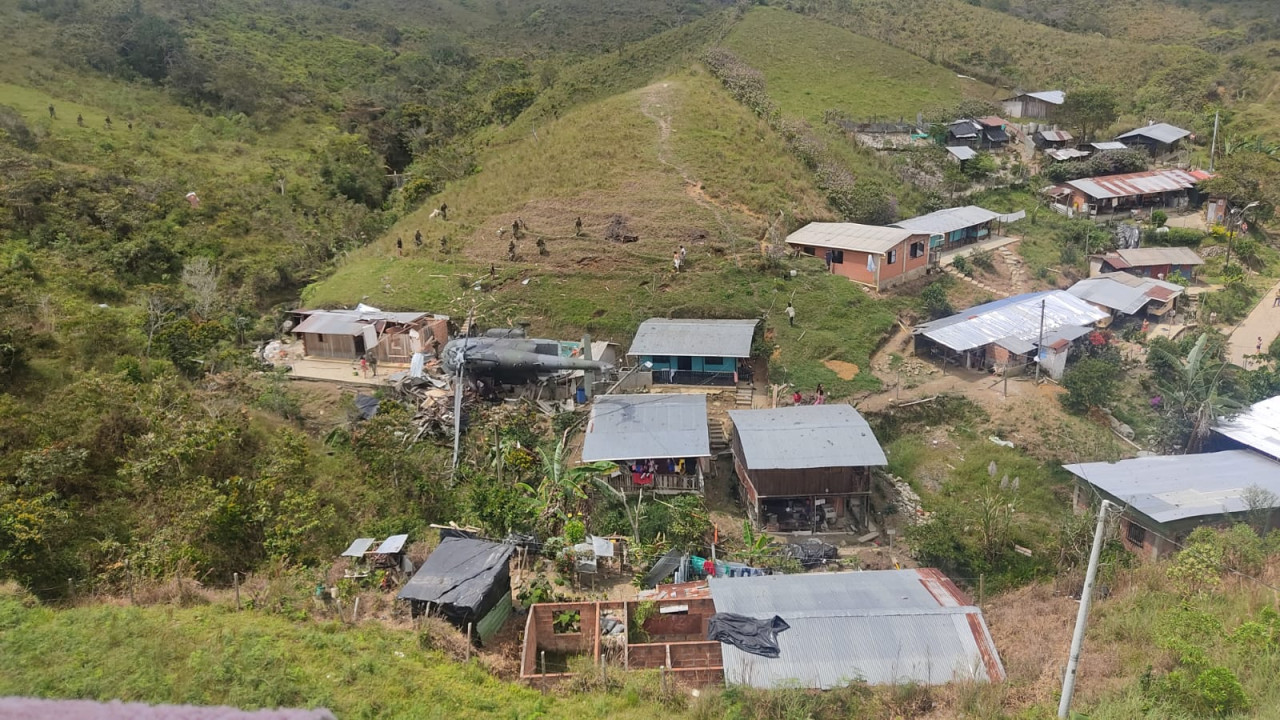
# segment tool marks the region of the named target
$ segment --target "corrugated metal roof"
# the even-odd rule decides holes
[[[1128,146],[1118,141],[1103,141],[1090,143],[1092,147],[1099,151],[1123,150],[1128,149]]]
[[[1199,255],[1189,248],[1178,246],[1170,247],[1148,247],[1117,250],[1107,255],[1117,255],[1131,267],[1147,267],[1161,265],[1201,265],[1205,262]]]
[[[960,160],[967,160],[975,158],[977,154],[977,151],[967,146],[949,146],[945,149],[951,154]]]
[[[1092,303],[1130,315],[1139,311],[1150,301],[1154,299],[1164,302],[1171,298],[1181,294],[1182,288],[1177,285],[1152,278],[1144,278],[1120,272],[1115,273],[1106,273],[1080,281],[1067,290],[1071,294]]]
[[[936,211],[928,214],[908,219],[892,224],[896,227],[923,234],[944,234],[985,223],[999,218],[1000,214],[981,207],[971,205]]]
[[[1007,125],[1007,121],[997,116],[987,116],[976,119],[979,124],[989,128],[1002,128]]]
[[[1052,142],[1066,142],[1073,139],[1073,135],[1067,131],[1061,130],[1041,130],[1039,133],[1044,140]]]
[[[1023,94],[1051,104],[1060,105],[1064,103],[1066,95],[1065,91],[1057,90],[1046,91],[1028,92]]]
[[[780,657],[771,659],[743,652],[728,644],[721,645],[726,683],[768,688],[798,683],[802,687],[829,689],[860,679],[872,684],[911,682],[941,684],[962,679],[1003,680],[1004,671],[980,610],[968,605],[954,585],[936,570],[922,569],[709,579],[715,610],[764,618],[780,615],[791,627],[777,635]]]
[[[752,340],[758,320],[730,319],[713,320],[652,318],[642,323],[639,327],[628,355],[633,356],[721,357],[744,358],[750,357]]]
[[[1074,148],[1066,148],[1062,149],[1052,149],[1046,150],[1046,155],[1056,160],[1063,161],[1087,157],[1091,154],[1087,151]]]
[[[918,326],[916,332],[958,352],[969,350],[997,342],[1014,342],[1009,338],[1017,338],[1029,343],[1039,339],[1042,299],[1044,303],[1044,331],[1050,332],[1060,327],[1069,326],[1087,327],[1108,317],[1107,313],[1064,291],[1054,290],[1015,296],[971,308],[955,315]]]
[[[956,137],[965,138],[976,137],[983,130],[982,126],[975,121],[970,119],[962,119],[952,122],[949,126],[949,132]]]
[[[487,593],[498,577],[503,575],[515,546],[468,538],[448,537],[443,539],[411,579],[406,583],[398,594],[397,599],[417,600],[442,604],[472,604]]]
[[[837,223],[813,222],[790,234],[787,239],[788,244],[799,245],[883,254],[897,246],[913,234],[898,228],[866,225],[854,223]]]
[[[841,404],[798,406],[770,409],[728,411],[740,439],[747,468],[754,470],[881,466],[888,464],[882,449],[865,419],[852,406]]]
[[[430,314],[419,312],[364,312],[353,310],[299,310],[294,312],[307,316],[292,332],[303,333],[342,335],[357,335],[362,333],[365,326],[372,322],[383,321],[399,324],[407,324],[415,322]]]
[[[1191,173],[1180,169],[1163,169],[1136,173],[1129,173],[1072,180],[1064,183],[1096,199],[1103,199],[1134,196],[1183,190],[1192,188],[1202,179]]]
[[[1219,422],[1216,432],[1274,458],[1280,459],[1280,395],[1256,403],[1247,410],[1228,420]]]
[[[375,538],[359,538],[352,542],[350,546],[340,555],[344,557],[362,557],[366,552],[375,542]]]
[[[584,462],[669,458],[697,458],[711,456],[705,394],[598,395],[593,402],[583,444],[582,457]]]
[[[1248,487],[1256,486],[1280,496],[1280,462],[1248,450],[1232,450],[1212,453],[1134,458],[1113,463],[1099,462],[1063,465],[1066,470],[1159,523],[1167,523],[1184,519],[1242,512],[1250,509],[1243,496]]]
[[[1121,140],[1133,137],[1145,137],[1167,145],[1190,135],[1190,131],[1165,123],[1155,123],[1119,135],[1116,139]]]
[[[391,536],[384,540],[374,552],[376,554],[394,554],[399,553],[403,550],[408,538],[408,534],[400,534]]]

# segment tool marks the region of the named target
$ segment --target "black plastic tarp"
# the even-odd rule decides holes
[[[760,619],[733,613],[716,613],[710,617],[708,624],[708,639],[729,644],[745,652],[769,658],[777,658],[781,654],[777,639],[777,633],[787,630],[790,626],[780,617],[775,615],[772,619]]]
[[[514,550],[513,546],[466,538],[444,538],[419,570],[397,595],[398,599],[412,600],[415,616],[427,610],[441,614],[447,619],[460,626],[468,622],[475,622],[488,613],[510,589],[509,559]]]

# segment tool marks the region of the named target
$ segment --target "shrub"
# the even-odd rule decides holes
[[[929,285],[922,290],[920,296],[925,310],[931,319],[944,317],[954,314],[954,309],[948,299],[944,282],[938,281]],[[1279,337],[1276,342],[1280,342]]]
[[[971,275],[972,271],[965,256],[956,256],[951,265],[958,271],[966,275]]]
[[[994,272],[995,268],[993,258],[993,253],[989,250],[977,250],[969,258],[969,262],[978,269],[988,272]]]
[[[1079,413],[1086,412],[1093,407],[1102,405],[1113,395],[1119,368],[1114,362],[1099,358],[1086,358],[1076,363],[1064,376],[1062,383],[1068,392],[1061,399],[1062,403],[1068,410]]]
[[[1167,213],[1165,211],[1157,209],[1151,213],[1151,222],[1156,228],[1163,227],[1167,223],[1168,217]]]

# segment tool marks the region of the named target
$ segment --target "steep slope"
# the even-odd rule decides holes
[[[790,296],[805,319],[793,330],[771,318],[769,335],[780,345],[772,377],[808,385],[821,381],[840,392],[878,384],[868,372],[842,382],[821,362],[836,359],[866,367],[868,357],[893,322],[893,304],[874,300],[845,280],[822,273],[819,265],[801,262],[792,281],[781,266],[761,262],[758,246],[770,221],[779,217],[832,217],[806,169],[787,152],[780,137],[726,95],[702,69],[692,69],[637,90],[577,108],[513,142],[492,147],[481,158],[482,171],[433,198],[428,207],[404,218],[376,245],[353,254],[331,277],[307,289],[303,299],[311,305],[350,304],[361,299],[394,307],[420,307],[462,316],[473,308],[487,325],[528,319],[535,331],[573,335],[587,329],[600,338],[627,342],[639,321],[654,315],[758,317],[772,310],[777,318]],[[506,258],[513,220],[525,222],[514,263]],[[672,252],[683,243],[689,251],[688,265],[677,276],[670,267]],[[604,239],[611,223],[640,241],[622,244]],[[448,221],[429,217],[432,207],[448,204]],[[574,237],[574,220],[583,218],[584,237]],[[411,240],[420,228],[426,242],[418,249]],[[548,254],[540,257],[534,239],[543,238]],[[395,239],[405,243],[405,257],[396,256]],[[440,238],[447,238],[448,253],[440,252]]]
[[[775,8],[757,7],[748,12],[727,36],[724,45],[765,75],[770,94],[783,112],[818,120],[829,108],[842,111],[856,118],[914,117],[921,109],[948,107],[966,97],[994,100],[1001,91],[971,79],[958,77],[956,73],[890,45],[805,16]]]

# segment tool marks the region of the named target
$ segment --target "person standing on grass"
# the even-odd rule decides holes
[[[48,106],[49,115],[51,119],[56,119],[56,112],[55,107],[51,102]]]
[[[787,306],[785,310],[789,320],[789,325],[794,328],[795,325],[795,320],[796,312],[791,302],[788,302]]]
[[[822,384],[820,382],[816,387],[815,392],[814,405],[821,405],[825,404],[825,390]]]
[[[440,215],[442,220],[447,222],[447,216],[448,208],[447,203],[442,203],[439,209]]]
[[[402,257],[403,253],[403,241],[401,237],[397,237],[396,241],[397,255]]]
[[[421,247],[423,243],[423,237],[422,233],[419,228],[415,233],[414,240],[415,247]]]
[[[575,237],[580,237],[582,234],[583,225],[582,220],[580,216],[578,216],[575,221]]]
[[[681,266],[681,259],[680,250],[673,251],[673,260],[674,272],[679,274]]]
[[[682,264],[686,262],[687,256],[687,250],[682,244],[679,248],[680,257]]]

